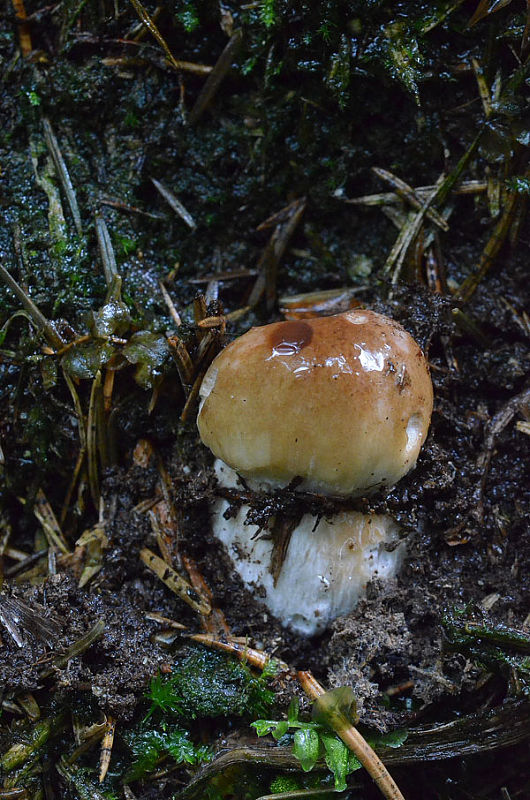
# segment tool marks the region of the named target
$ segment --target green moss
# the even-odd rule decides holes
[[[165,757],[169,757],[177,764],[196,765],[210,758],[210,751],[208,747],[195,745],[192,741],[188,732],[177,726],[162,725],[159,729],[151,729],[132,732],[127,736],[127,742],[131,750],[134,760],[126,775],[126,782],[138,780],[153,770],[158,763]]]
[[[266,686],[267,677],[256,677],[247,666],[218,652],[207,650],[201,647],[190,647],[178,661],[171,674],[167,676],[160,675],[153,678],[147,695],[152,702],[152,711],[157,709],[166,714],[174,714],[186,719],[244,716],[253,718],[262,714],[272,703],[274,695]]]

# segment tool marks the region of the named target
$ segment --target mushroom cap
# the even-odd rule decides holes
[[[413,467],[428,430],[433,404],[433,393],[427,362],[418,344],[397,322],[370,310],[353,310],[340,315],[296,321],[284,321],[252,329],[226,347],[211,364],[202,383],[198,427],[203,442],[221,459],[244,477],[272,487],[286,486],[295,478],[302,479],[297,489],[339,496],[355,496],[394,484]]]

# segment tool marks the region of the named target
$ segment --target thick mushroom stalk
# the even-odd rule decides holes
[[[198,427],[202,439],[215,455],[253,486],[268,490],[287,486],[296,479],[297,490],[340,497],[357,497],[394,484],[414,466],[428,429],[434,399],[427,362],[417,343],[398,323],[372,311],[356,310],[330,317],[277,323],[252,329],[224,349],[211,364],[202,384]],[[395,575],[402,557],[402,545],[391,553],[387,545],[396,539],[396,524],[390,519],[351,512],[320,521],[306,514],[292,535],[280,576],[272,589],[266,574],[270,569],[270,543],[263,537],[252,537],[252,528],[244,525],[243,509],[235,529],[228,525],[219,502],[214,513],[214,531],[225,543],[244,582],[258,587],[270,610],[292,628],[309,634],[321,629],[333,617],[353,609],[369,578]],[[306,593],[316,597],[303,622],[297,619],[294,606],[306,604]],[[234,477],[220,469],[221,480],[233,481]],[[319,587],[315,588],[315,574],[321,576]],[[285,585],[287,591],[278,593],[278,586]],[[264,570],[256,572],[258,561]]]
[[[235,516],[225,515],[231,503],[224,499],[218,499],[213,506],[212,524],[215,535],[224,544],[237,572],[245,584],[255,590],[272,614],[297,634],[310,636],[322,633],[334,618],[350,612],[365,593],[367,585],[373,579],[389,580],[397,574],[405,553],[405,543],[399,539],[399,527],[389,515],[364,514],[354,511],[343,511],[328,519],[305,513],[291,535],[286,555],[276,582],[272,572],[274,542],[269,533],[245,522],[250,506],[242,505]],[[220,485],[226,488],[235,488],[239,486],[237,474],[219,459],[215,462],[215,470]]]

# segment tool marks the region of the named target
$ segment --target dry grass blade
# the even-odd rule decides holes
[[[384,273],[388,273],[397,262],[396,270],[393,276],[397,278],[408,247],[404,247],[407,240],[409,245],[411,241],[411,235],[413,228],[417,231],[415,225],[415,221],[419,221],[421,226],[424,216],[420,213],[416,214],[412,211],[408,213],[405,223],[402,226],[383,268]]]
[[[67,555],[70,551],[54,513],[42,490],[40,489],[36,493],[35,504],[33,510],[34,514],[42,526],[50,547],[58,549],[62,553]]]
[[[39,677],[43,679],[52,675],[55,669],[62,669],[71,659],[80,655],[88,649],[96,640],[102,636],[105,628],[105,621],[100,618],[87,633],[82,636],[75,642],[62,654],[54,657],[52,668],[48,668],[39,673]]]
[[[198,74],[207,74],[211,72],[211,67],[192,63],[175,59],[165,40],[145,8],[139,0],[130,0],[136,12],[144,25],[160,45],[164,51],[169,62],[174,69],[180,71],[189,71]]]
[[[197,375],[197,376],[190,390],[183,409],[180,416],[180,422],[186,422],[195,406],[203,379],[206,373],[206,368]]]
[[[230,271],[214,273],[211,273],[204,276],[190,279],[186,283],[193,284],[197,284],[208,283],[213,280],[221,282],[235,280],[243,278],[255,277],[258,271],[250,269],[236,269]]]
[[[167,306],[170,314],[176,326],[179,327],[181,324],[181,318],[174,304],[172,299],[162,281],[159,281],[159,284],[162,295]]]
[[[437,206],[442,207],[445,203],[449,195],[454,189],[459,182],[461,176],[478,146],[484,130],[483,126],[477,134],[474,139],[453,170],[445,179],[439,188],[435,200]]]
[[[267,307],[271,311],[275,301],[277,272],[279,263],[287,247],[289,241],[300,221],[306,206],[306,198],[304,197],[293,202],[271,217],[259,226],[258,230],[268,227],[277,222],[273,232],[260,258],[258,265],[258,276],[251,292],[247,305],[252,308],[258,303],[265,290],[267,294]]]
[[[151,178],[152,183],[165,200],[180,218],[187,224],[190,229],[194,230],[197,226],[195,221],[192,216],[174,194],[169,190],[159,181],[153,178]]]
[[[18,29],[20,48],[23,57],[26,58],[32,51],[32,44],[29,25],[27,21],[28,19],[23,0],[12,0],[12,3],[18,25]]]
[[[17,695],[17,701],[24,711],[31,722],[36,722],[41,716],[41,710],[34,696],[31,692],[23,692]]]
[[[282,671],[289,671],[289,667],[285,662],[275,659],[265,652],[248,647],[247,645],[235,640],[222,640],[215,637],[210,634],[196,634],[188,636],[190,639],[213,649],[217,649],[231,654],[237,656],[240,660],[248,663],[252,666],[262,670],[273,660]]]
[[[154,220],[162,220],[166,218],[165,215],[148,212],[135,206],[130,205],[122,201],[117,200],[104,196],[99,196],[99,202],[100,204],[130,213],[138,214]]]
[[[374,166],[371,170],[379,177],[392,185],[398,196],[410,204],[417,211],[421,210],[424,202],[410,185],[388,171]],[[437,212],[433,208],[428,208],[425,213],[428,218],[444,231],[449,231],[449,226],[445,219]]]
[[[484,350],[489,350],[492,346],[491,340],[486,337],[478,323],[468,314],[457,308],[452,309],[452,317],[457,327],[475,341],[480,348]]]
[[[101,421],[99,413],[102,401],[101,380],[101,372],[98,371],[92,383],[87,422],[87,455],[89,487],[94,505],[98,508],[100,496],[99,483],[99,476],[97,450],[98,438],[98,427]]]
[[[84,735],[80,738],[76,735],[76,742],[79,739],[78,745],[68,757],[64,757],[65,763],[69,764],[73,764],[84,754],[94,748],[104,735],[106,727],[106,723],[101,724],[93,724],[87,731],[83,731]]]
[[[150,620],[166,626],[173,629],[178,630],[185,630],[186,626],[176,621],[162,615],[157,612],[145,612],[145,617]]]
[[[96,215],[95,220],[95,224],[98,243],[100,254],[102,261],[106,283],[108,288],[112,287],[115,281],[118,277],[118,271],[114,251],[106,223],[101,215]]]
[[[468,23],[468,27],[471,27],[487,16],[498,11],[512,2],[509,0],[480,0],[480,1],[474,13]]]
[[[188,121],[190,125],[194,125],[202,115],[217,92],[223,80],[231,67],[232,61],[242,41],[242,32],[239,28],[232,35],[213,68],[204,85],[190,113]]]
[[[192,382],[194,369],[193,363],[186,347],[182,341],[178,336],[168,336],[167,339],[170,350],[177,367],[180,379],[185,392],[188,393],[190,383]]]
[[[23,307],[27,312],[38,329],[43,331],[50,345],[55,348],[60,348],[64,346],[65,342],[52,325],[33,302],[22,288],[18,284],[4,267],[0,264],[0,277],[13,292]]]
[[[434,190],[427,196],[420,209],[417,213],[409,215],[406,225],[402,228],[386,262],[383,271],[387,274],[393,267],[392,284],[396,284],[406,255],[409,248],[418,235],[424,223],[424,218],[427,211],[438,195],[445,182],[441,176]]]
[[[4,575],[7,579],[13,577],[23,572],[47,556],[48,548],[44,548],[28,556],[14,565],[4,570]],[[8,556],[10,552],[6,551],[5,555]]]
[[[344,714],[335,710],[327,719],[328,723],[365,768],[387,800],[405,800],[401,792],[379,757]],[[310,672],[306,671],[300,671],[298,677],[301,685],[305,692],[312,700],[316,700],[327,693]]]
[[[482,514],[482,500],[485,490],[487,477],[495,447],[496,440],[500,434],[514,418],[516,414],[520,412],[526,417],[530,417],[530,389],[527,389],[509,400],[492,419],[488,426],[483,450],[478,460],[477,465],[482,474],[479,486],[476,494],[479,513],[480,517]]]
[[[476,271],[463,282],[456,293],[456,296],[464,303],[468,302],[493,264],[506,238],[511,226],[519,199],[518,195],[514,193],[509,195],[501,217],[497,223],[490,238],[487,243],[481,255],[478,266]]]
[[[111,758],[116,726],[116,721],[113,717],[109,716],[107,722],[101,746],[99,773],[99,783],[103,782],[106,776],[110,763]]]
[[[327,788],[304,789],[264,795],[259,796],[256,800],[311,800],[311,798],[317,798],[322,797],[326,798],[331,794],[343,794],[341,790]]]
[[[481,66],[476,58],[472,58],[471,61],[473,70],[477,83],[479,94],[486,119],[490,117],[492,113],[492,105],[490,91]]]
[[[36,638],[44,642],[49,646],[53,644],[61,632],[61,625],[55,618],[44,616],[44,609],[40,606],[33,608],[19,600],[0,594],[0,622],[4,625],[20,648],[24,643],[20,629],[27,631]]]
[[[190,557],[183,554],[182,559],[184,565],[188,573],[192,585],[196,592],[202,596],[206,597],[213,609],[209,615],[201,617],[201,623],[206,633],[216,635],[220,634],[226,636],[230,635],[230,630],[223,613],[219,608],[215,608],[213,604],[213,595],[209,587],[200,572],[194,560]]]
[[[47,118],[43,118],[43,124],[45,139],[61,184],[65,193],[72,215],[77,232],[80,237],[83,236],[83,231],[78,203],[72,182],[64,159],[50,122]]]
[[[150,522],[152,530],[156,537],[158,547],[162,555],[164,561],[171,566],[173,562],[178,541],[178,528],[174,523],[169,512],[169,509],[164,501],[160,501],[155,507],[147,512]],[[163,524],[161,517],[171,524],[167,525]]]
[[[392,204],[401,203],[402,199],[397,192],[386,192],[366,195],[355,198],[340,198],[344,203],[354,205],[381,206]],[[483,181],[470,180],[468,181],[463,181],[452,188],[452,193],[458,195],[479,194],[487,191],[487,182]],[[436,187],[434,185],[414,187],[413,191],[420,200],[420,204]]]
[[[85,563],[78,584],[79,588],[83,588],[101,569],[103,565],[103,550],[108,547],[108,539],[102,524],[98,523],[94,527],[84,531],[76,542],[76,546],[83,549],[86,553]]]
[[[140,552],[140,559],[168,588],[176,594],[195,611],[200,614],[209,614],[211,610],[211,606],[207,600],[197,595],[192,586],[163,560],[147,548],[143,548]]]

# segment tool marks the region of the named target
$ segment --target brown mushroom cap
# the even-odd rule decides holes
[[[392,486],[414,466],[428,429],[434,400],[427,362],[416,341],[395,321],[368,310],[355,310],[335,316],[297,321],[280,322],[252,329],[224,349],[212,363],[202,383],[198,425],[201,438],[214,454],[246,478],[277,486],[285,486],[297,477],[302,478],[301,490],[344,496],[359,495],[383,485]]]

